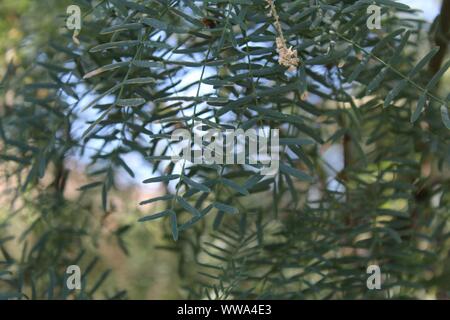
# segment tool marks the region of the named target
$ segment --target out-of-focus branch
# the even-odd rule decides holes
[[[449,43],[450,37],[450,0],[443,0],[440,12],[440,15],[436,18],[437,23],[434,38],[435,44],[440,47],[439,51],[430,62],[429,69],[433,74],[437,72],[440,68],[445,57]]]

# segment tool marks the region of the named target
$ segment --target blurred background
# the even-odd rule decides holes
[[[141,184],[142,179],[149,177],[150,171],[140,159],[131,155],[126,161],[141,169],[133,180],[124,172],[116,172],[116,179],[120,182],[119,187],[110,198],[110,211],[105,214],[101,207],[101,195],[94,192],[83,193],[81,197],[78,188],[91,182],[84,172],[87,164],[84,156],[74,155],[66,165],[70,169],[64,194],[65,199],[77,203],[76,210],[81,206],[89,213],[96,236],[95,241],[82,244],[89,251],[87,255],[101,257],[92,272],[99,274],[107,267],[112,271],[103,291],[126,287],[129,298],[140,299],[172,299],[184,297],[185,293],[180,285],[179,275],[181,266],[185,275],[195,271],[191,267],[195,261],[180,261],[176,246],[166,231],[167,226],[161,220],[139,225],[136,220],[143,215],[158,212],[159,208],[152,206],[137,206],[138,202],[166,193],[162,188]],[[12,67],[21,68],[31,64],[36,58],[41,47],[47,44],[49,37],[59,29],[54,27],[64,21],[66,9],[71,1],[51,0],[42,1],[28,0],[0,0],[0,78]],[[22,200],[13,202],[15,187],[10,180],[5,178],[0,184],[0,224],[13,211],[25,207],[26,221],[33,221],[35,207],[26,209],[27,203]],[[418,1],[404,0],[402,2],[420,10],[417,17],[431,23],[439,12],[441,0]],[[13,106],[15,92],[7,91],[0,96],[0,113],[7,106]],[[17,253],[21,247],[20,243],[7,245],[9,250]],[[17,234],[21,234],[26,228],[26,223],[14,226]],[[338,154],[328,154],[330,161],[339,162]],[[40,183],[43,187],[52,182],[44,177]],[[195,71],[186,78],[194,79],[199,76]],[[41,89],[44,97],[46,89]],[[68,205],[67,210],[75,210]]]

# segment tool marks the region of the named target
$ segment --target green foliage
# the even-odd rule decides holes
[[[37,200],[41,192],[37,186],[51,166],[61,167],[69,156],[80,155],[89,159],[88,173],[94,182],[80,187],[81,191],[100,191],[104,211],[109,210],[108,196],[116,187],[117,171],[137,178],[137,169],[124,160],[130,154],[145,160],[152,170],[142,183],[157,183],[165,187],[168,194],[143,201],[140,205],[159,204],[164,208],[142,217],[140,222],[151,223],[156,219],[165,219],[168,233],[176,240],[170,247],[181,255],[180,263],[195,260],[197,265],[180,266],[180,274],[191,298],[406,298],[448,294],[449,262],[449,127],[448,105],[450,97],[442,98],[438,85],[450,65],[447,61],[436,74],[431,74],[427,66],[440,49],[418,47],[424,40],[425,23],[416,19],[409,7],[394,1],[275,1],[287,44],[299,51],[300,67],[293,72],[279,65],[275,41],[277,35],[264,1],[174,1],[76,1],[84,13],[79,47],[73,42],[71,31],[65,30],[52,40],[30,68],[4,78],[4,90],[15,90],[15,105],[5,109],[1,119],[2,159],[16,175],[21,196]],[[174,165],[169,159],[176,142],[170,140],[171,133],[178,128],[193,129],[195,121],[219,129],[275,128],[280,130],[280,172],[274,177],[261,176],[251,165]],[[365,270],[369,264],[379,264],[385,277],[381,291],[367,291]],[[336,172],[324,158],[322,150],[334,144],[341,145],[344,166]],[[380,5],[383,13],[382,30],[368,30],[366,9],[371,2]]]

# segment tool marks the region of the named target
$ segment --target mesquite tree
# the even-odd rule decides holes
[[[55,19],[56,29],[31,60],[20,67],[10,64],[1,83],[2,96],[13,93],[13,101],[2,103],[0,134],[4,175],[14,193],[13,200],[24,205],[0,220],[0,246],[3,256],[0,266],[0,291],[8,297],[93,297],[108,273],[95,280],[83,277],[87,290],[71,291],[64,286],[65,266],[80,262],[83,250],[81,238],[93,236],[91,206],[64,198],[64,188],[71,175],[66,161],[80,156],[90,161],[85,170],[91,181],[80,187],[80,194],[100,192],[103,211],[111,211],[109,198],[116,187],[118,174],[140,179],[144,171],[143,183],[154,183],[165,190],[163,196],[151,197],[139,205],[148,206],[148,213],[135,223],[150,224],[161,218],[171,239],[169,248],[179,254],[179,271],[184,297],[221,299],[234,298],[357,298],[446,297],[450,291],[449,192],[450,122],[448,111],[450,96],[443,78],[450,64],[445,58],[449,36],[448,1],[443,2],[441,14],[430,27],[410,7],[392,0],[294,0],[152,0],[79,0],[72,3],[80,8],[80,27],[76,28],[76,9],[66,16],[65,6]],[[204,130],[279,129],[279,171],[274,175],[262,175],[258,165],[233,163],[194,163],[170,161],[179,143],[170,137],[179,128],[192,132],[199,123]],[[19,220],[29,225],[21,237],[22,253],[15,255],[7,251],[9,241],[15,241],[14,226]],[[383,282],[379,290],[368,290],[366,268],[378,264]],[[148,165],[142,170],[126,159],[131,155]],[[36,220],[27,219],[22,210],[37,211]],[[43,187],[42,180],[49,175],[52,180]],[[122,291],[108,297],[123,297]]]

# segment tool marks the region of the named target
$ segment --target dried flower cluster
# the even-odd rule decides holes
[[[277,51],[279,55],[279,64],[287,67],[289,71],[295,71],[299,65],[300,59],[299,61],[297,50],[293,49],[292,46],[288,47],[282,31],[281,25],[279,19],[279,17],[274,4],[274,0],[266,0],[267,3],[266,8],[270,9],[268,16],[274,18],[274,22],[276,30],[278,35],[276,38]]]

